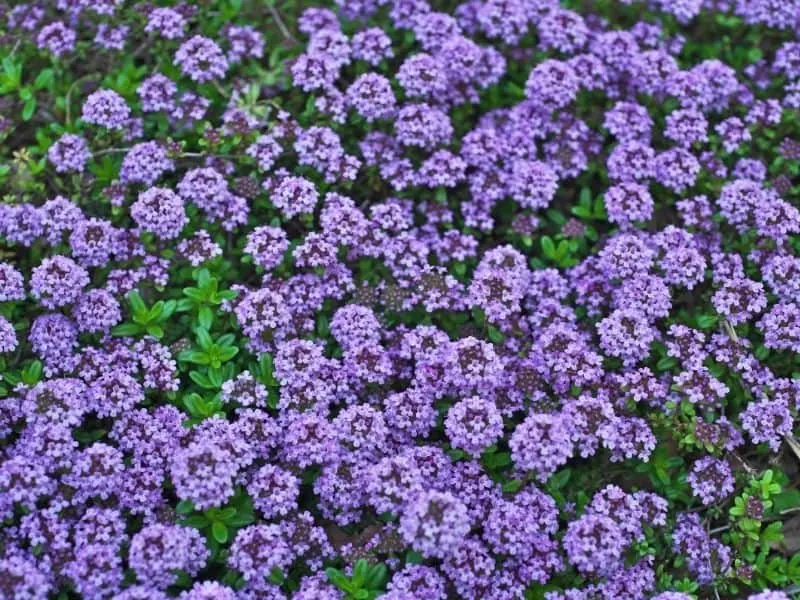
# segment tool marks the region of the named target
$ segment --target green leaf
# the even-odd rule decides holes
[[[223,375],[221,370],[212,368],[208,370],[208,376],[209,380],[214,386],[218,388],[222,386],[223,380]]]
[[[201,327],[197,328],[195,332],[200,346],[204,350],[209,350],[213,345],[213,341],[207,329]]]
[[[230,334],[224,334],[217,338],[216,344],[221,347],[231,346],[235,342],[236,338],[234,335],[229,333]]]
[[[220,510],[219,515],[220,520],[226,523],[235,516],[237,511],[235,507],[227,507]]]
[[[349,593],[351,591],[352,587],[349,580],[340,570],[333,568],[326,568],[325,572],[330,582],[335,586],[341,590]]]
[[[188,287],[183,289],[183,294],[198,303],[204,302],[206,298],[204,293],[199,289],[195,287]]]
[[[569,243],[566,239],[559,242],[559,243],[555,253],[555,258],[560,261],[568,255],[569,251]]]
[[[152,306],[147,314],[147,322],[152,322],[157,321],[161,318],[164,308],[165,303],[163,301],[159,300]]]
[[[715,315],[701,315],[697,317],[697,323],[699,328],[704,329],[709,329],[715,326],[718,321],[718,317]]]
[[[580,218],[592,218],[592,213],[590,209],[586,207],[582,206],[574,206],[571,210],[572,214]]]
[[[148,311],[146,306],[141,296],[138,291],[134,290],[128,293],[128,299],[134,315],[146,318]]]
[[[666,356],[661,358],[658,362],[656,366],[657,370],[662,371],[670,370],[675,367],[678,363],[677,358],[670,356]]]
[[[592,199],[592,193],[589,187],[583,187],[580,192],[579,197],[579,206],[584,207],[590,207]]]
[[[54,74],[53,69],[48,68],[41,71],[34,81],[34,86],[37,90],[49,87],[53,83],[54,79]]]
[[[351,580],[354,586],[360,588],[364,586],[369,570],[369,563],[364,559],[360,559],[356,562]]]
[[[201,515],[193,515],[186,518],[184,522],[189,526],[198,529],[202,529],[208,526],[208,521],[205,516]]]
[[[496,344],[501,344],[505,338],[504,334],[500,330],[493,326],[489,326],[487,330],[487,335],[490,341]]]
[[[543,236],[541,239],[541,246],[544,253],[546,257],[551,258],[555,257],[555,247],[552,239],[548,236]]]
[[[459,461],[464,459],[467,457],[467,453],[461,449],[451,448],[447,453],[451,460],[455,461]]]
[[[787,510],[794,509],[800,507],[800,490],[794,489],[789,489],[771,497],[774,509],[777,513],[781,513]]]
[[[210,307],[206,305],[204,305],[199,308],[198,313],[198,322],[202,327],[206,329],[210,329],[213,323],[214,318],[214,314]]]
[[[202,351],[190,349],[181,352],[178,356],[180,359],[184,361],[202,365],[207,365],[211,362],[208,354]]]
[[[228,525],[237,528],[246,526],[252,524],[255,520],[254,514],[242,513],[238,513],[227,521]]]
[[[112,334],[115,336],[123,336],[121,337],[136,336],[142,332],[142,328],[140,325],[133,323],[124,323],[117,326],[112,329]]]
[[[259,367],[261,378],[263,382],[270,385],[276,383],[273,372],[273,362],[271,354],[265,353],[261,355],[259,362]]]
[[[783,540],[782,525],[783,525],[781,521],[771,522],[762,532],[761,537],[761,544],[767,544]]]
[[[192,416],[199,417],[205,416],[207,409],[204,400],[195,392],[184,397],[183,400],[184,405]]]
[[[555,490],[560,490],[566,485],[569,480],[571,476],[571,471],[568,467],[559,471],[549,478],[548,483],[548,487]]]
[[[194,510],[194,506],[191,500],[182,500],[177,504],[176,508],[176,512],[181,515],[192,513]]]
[[[193,370],[188,373],[193,382],[199,386],[205,389],[215,389],[215,387],[206,375],[198,371]]]
[[[229,360],[238,354],[240,348],[233,346],[229,346],[221,349],[218,352],[219,359],[224,362]]]
[[[270,573],[269,581],[276,585],[282,585],[286,578],[282,571],[278,568],[274,567]]]
[[[215,521],[212,525],[212,536],[218,543],[223,544],[228,541],[228,530],[227,526],[223,523],[219,521]]]
[[[496,452],[488,455],[484,455],[483,459],[486,466],[489,470],[500,469],[511,464],[511,457],[509,452]]]
[[[601,220],[606,220],[607,215],[604,203],[604,199],[602,196],[598,196],[595,200],[594,204],[593,213],[594,218]]]
[[[147,333],[152,336],[159,339],[164,336],[164,331],[162,327],[158,325],[148,325],[146,329]]]
[[[36,98],[32,97],[25,101],[23,106],[22,117],[23,121],[29,121],[33,115],[36,108],[37,103]]]
[[[163,309],[160,318],[162,320],[167,320],[176,310],[178,305],[177,300],[171,299],[166,301],[163,305]]]
[[[197,280],[198,284],[201,289],[208,287],[211,280],[211,275],[207,268],[201,268],[197,273]]]
[[[21,375],[22,382],[29,386],[33,386],[40,380],[42,372],[42,363],[38,359],[30,363],[22,370]]]

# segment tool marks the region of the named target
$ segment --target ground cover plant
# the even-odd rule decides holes
[[[51,0],[4,3],[0,18],[0,598],[404,600],[791,598],[800,588],[800,442],[793,436],[800,403],[800,123],[800,3],[796,0],[464,0],[346,0],[318,5],[296,0],[203,0],[197,1]]]

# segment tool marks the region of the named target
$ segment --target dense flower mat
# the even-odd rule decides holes
[[[787,599],[800,588],[800,442],[792,435],[800,400],[800,126],[800,2],[796,0],[464,0],[345,0],[316,8],[298,0],[207,0],[189,1],[45,0],[8,3],[0,13],[0,352],[0,598],[396,600]]]

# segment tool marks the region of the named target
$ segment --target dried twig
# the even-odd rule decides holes
[[[294,45],[298,43],[297,39],[292,35],[274,4],[274,0],[266,0],[266,4],[281,33],[285,39]]]

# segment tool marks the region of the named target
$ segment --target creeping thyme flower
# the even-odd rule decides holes
[[[265,171],[269,171],[277,159],[281,154],[283,150],[281,146],[273,136],[266,134],[258,137],[252,145],[248,147],[246,151],[247,155],[252,157],[257,163],[260,169]]]
[[[246,581],[267,578],[275,567],[284,571],[290,566],[294,559],[296,550],[290,547],[286,529],[278,524],[261,524],[250,526],[240,530],[234,539],[228,559],[228,564],[242,573]]]
[[[543,414],[531,413],[515,430],[510,440],[511,454],[512,459],[517,467],[526,470],[534,471],[536,476],[540,481],[544,481],[569,459],[573,453],[573,446],[569,429],[569,423],[562,415],[554,414]]]
[[[12,324],[4,317],[0,317],[0,352],[5,353],[14,351],[18,345],[18,341],[16,333]]]
[[[270,519],[290,514],[296,507],[299,494],[299,481],[294,475],[278,467],[271,465],[265,465],[255,472],[247,488],[249,495],[253,498],[254,506],[265,518]]]
[[[737,277],[725,281],[712,297],[712,303],[715,309],[733,325],[737,325],[745,322],[762,311],[767,305],[767,300],[762,284],[743,277]]]
[[[583,17],[573,11],[556,8],[545,13],[536,24],[539,35],[539,44],[546,49],[554,49],[569,55],[575,54],[585,46],[589,38],[589,30]]]
[[[394,574],[388,585],[389,592],[404,592],[404,593],[421,595],[432,600],[444,600],[446,597],[446,583],[442,575],[438,573],[436,569],[422,565],[416,565],[410,564]]]
[[[395,119],[394,126],[398,141],[403,145],[430,149],[439,144],[448,143],[453,133],[452,125],[447,115],[440,110],[425,104],[408,104],[399,109]]]
[[[209,556],[209,552],[199,531],[193,528],[155,523],[147,526],[133,536],[129,552],[131,566],[139,580],[157,588],[163,589],[176,583],[178,570],[186,572],[191,575],[195,575],[201,570]]]
[[[177,246],[178,255],[189,262],[194,267],[198,266],[222,254],[222,249],[217,243],[213,241],[208,232],[199,229],[192,237],[183,239]]]
[[[219,46],[212,40],[203,36],[195,35],[182,44],[175,54],[174,60],[181,68],[182,73],[187,76],[193,81],[202,83],[216,79],[223,79],[229,67],[228,61]]]
[[[654,201],[647,187],[633,182],[624,182],[609,188],[605,195],[605,206],[609,220],[621,226],[627,226],[637,222],[646,222],[652,217],[654,206]]]
[[[230,451],[218,444],[217,440],[207,440],[203,439],[192,443],[174,454],[170,460],[170,475],[178,497],[184,500],[190,500],[200,510],[223,505],[234,494],[233,483],[238,471],[238,465]]]
[[[567,63],[551,59],[542,62],[534,68],[530,74],[526,83],[526,97],[551,109],[563,108],[573,101],[579,89],[579,81],[574,71]]]
[[[334,58],[326,53],[303,53],[295,60],[291,67],[291,72],[294,84],[307,92],[323,89],[333,85],[339,74],[339,65]]]
[[[90,281],[87,271],[78,265],[71,259],[64,256],[57,255],[43,260],[40,265],[33,269],[30,283],[32,295],[44,306],[48,308],[54,308],[72,304],[79,296],[83,288],[88,285]]]
[[[73,318],[79,330],[95,333],[108,331],[122,319],[119,303],[108,291],[101,289],[93,289],[81,295],[73,307]]]
[[[81,173],[84,171],[86,164],[92,156],[83,137],[71,134],[63,134],[48,150],[48,158],[55,166],[57,172],[62,172],[75,171]]]
[[[262,58],[264,50],[264,40],[262,35],[256,29],[251,26],[229,26],[226,31],[226,35],[230,48],[227,55],[228,60],[232,64],[240,62],[245,58],[249,57],[256,58]]]
[[[235,591],[229,587],[221,584],[215,581],[207,581],[203,582],[196,582],[190,590],[181,592],[179,596],[180,600],[237,600],[237,595]]]
[[[617,524],[608,516],[596,514],[586,514],[569,524],[563,542],[567,557],[571,564],[582,573],[588,575],[605,574],[613,572],[620,566],[625,548],[625,541],[621,530]]]
[[[137,93],[141,101],[142,110],[146,112],[171,111],[175,105],[174,97],[177,92],[177,86],[172,80],[165,76],[157,73],[144,80],[137,89]]]
[[[158,7],[152,9],[147,18],[147,23],[144,28],[147,33],[156,33],[167,39],[173,40],[180,39],[184,36],[184,30],[186,26],[186,20],[179,12],[171,8],[164,8]]]
[[[181,231],[188,221],[186,216],[182,198],[168,188],[153,187],[139,194],[138,199],[130,206],[130,213],[135,222],[144,230],[151,233],[162,239],[172,239],[178,237]]]
[[[621,358],[626,366],[632,366],[648,357],[650,352],[650,345],[656,338],[656,332],[643,312],[631,309],[617,309],[596,325],[600,339],[600,346],[608,355]]]
[[[674,549],[686,557],[689,570],[698,580],[704,584],[710,583],[718,574],[726,572],[730,565],[731,557],[731,550],[709,535],[696,513],[683,513],[677,516],[675,528],[672,535]]]
[[[139,183],[147,185],[152,185],[165,173],[174,169],[174,163],[167,155],[166,151],[162,145],[154,141],[135,144],[125,155],[120,172],[120,178],[123,183]]]
[[[395,111],[396,99],[391,89],[390,82],[384,77],[375,73],[367,73],[356,79],[347,89],[346,96],[348,104],[368,122],[378,119],[386,119],[392,117]]]
[[[319,199],[318,193],[314,184],[307,179],[301,177],[287,176],[279,179],[270,190],[270,198],[272,202],[288,219],[304,213],[312,213]]]
[[[39,32],[36,38],[36,42],[38,47],[49,52],[56,58],[73,51],[77,37],[76,32],[72,29],[66,26],[63,22],[56,21],[43,27]]]
[[[117,93],[111,90],[98,90],[87,97],[82,108],[82,118],[85,122],[110,129],[121,129],[127,121],[130,115],[130,108],[124,98]]]
[[[33,600],[45,600],[54,589],[54,583],[46,570],[41,567],[33,556],[29,557],[22,554],[10,553],[0,560],[0,579],[3,583],[0,589],[9,598],[29,598]]]
[[[783,436],[791,432],[792,424],[792,418],[788,406],[782,400],[763,400],[756,402],[750,402],[741,415],[742,426],[754,443],[767,443],[774,452],[778,452]]]
[[[12,265],[3,261],[0,265],[0,302],[6,302],[23,300],[26,294],[25,291],[23,275]]]
[[[353,58],[364,61],[373,66],[378,66],[383,59],[390,58],[394,55],[392,48],[392,42],[388,35],[381,29],[376,27],[372,27],[360,31],[354,35],[351,41],[352,53]]]
[[[464,504],[451,494],[431,491],[421,493],[404,507],[400,520],[399,532],[405,541],[415,550],[428,557],[445,558],[457,550],[470,530],[471,526]]]
[[[737,467],[792,444],[800,398],[793,355],[800,352],[800,215],[795,196],[800,137],[794,113],[800,108],[799,0],[653,0],[619,12],[612,2],[559,3],[555,0],[336,0],[328,7],[285,5],[238,13],[228,1],[25,0],[0,10],[4,39],[0,139],[4,143],[0,213],[0,597],[42,599],[65,594],[99,600],[343,600],[368,561],[367,592],[391,600],[511,600],[543,588],[545,600],[737,597],[771,600],[789,595],[763,589],[761,562],[774,565],[779,549],[765,546],[759,556],[725,544],[732,521],[725,504],[753,485],[753,474]],[[661,464],[676,459],[673,433],[682,439],[684,494],[658,494]],[[745,494],[744,516],[762,522],[771,507],[759,495]],[[774,482],[792,478],[785,461],[771,460]],[[708,41],[735,39],[736,53]],[[614,483],[600,482],[590,471],[613,474]],[[659,559],[641,551],[655,540]]]
[[[472,397],[456,403],[448,412],[445,422],[445,429],[452,446],[463,450],[470,454],[479,455],[482,451],[501,437],[503,426],[502,418],[494,403],[477,397]]]
[[[97,32],[94,38],[94,43],[101,48],[108,50],[114,50],[119,51],[124,49],[126,40],[130,29],[128,25],[121,25],[116,27],[112,27],[105,23],[100,23],[97,28]]]
[[[687,480],[692,489],[693,495],[700,498],[704,505],[709,505],[723,500],[734,491],[734,479],[729,465],[724,461],[711,457],[704,457],[694,463]]]

